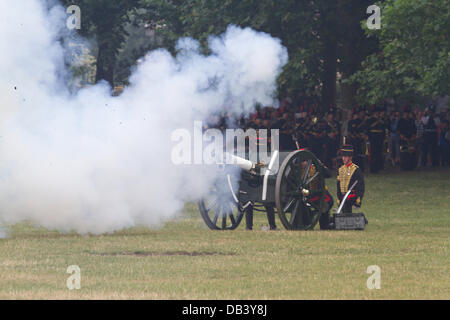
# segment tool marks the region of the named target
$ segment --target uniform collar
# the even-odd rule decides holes
[[[345,165],[348,169],[353,163],[351,160],[350,162],[350,163],[346,165]]]

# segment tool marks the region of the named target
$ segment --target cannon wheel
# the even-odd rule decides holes
[[[280,220],[286,229],[291,230],[312,230],[317,223],[321,215],[327,208],[325,201],[326,190],[322,164],[310,151],[301,150],[290,153],[282,164],[278,173],[275,188],[275,200]]]
[[[220,179],[222,181],[217,183],[208,196],[198,202],[198,206],[204,221],[209,228],[213,230],[233,230],[238,227],[243,217],[244,212],[238,203],[236,203],[232,196],[231,192],[228,186],[228,181]],[[220,188],[216,187],[220,185]]]

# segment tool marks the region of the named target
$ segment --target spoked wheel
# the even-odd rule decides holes
[[[328,207],[325,201],[326,197],[325,178],[324,180],[323,166],[317,158],[308,151],[301,150],[290,153],[282,164],[277,176],[275,191],[275,201],[280,219],[285,228],[289,230],[312,230],[317,223],[322,213],[327,211]]]
[[[226,176],[226,178],[218,180],[208,196],[198,202],[199,210],[204,221],[209,228],[213,230],[233,230],[238,227],[243,217],[244,212],[240,207],[239,203],[236,202],[229,187],[229,176]]]

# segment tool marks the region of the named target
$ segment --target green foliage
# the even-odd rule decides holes
[[[72,5],[78,5],[81,10],[81,30],[79,31],[81,35],[94,38],[97,42],[98,51],[97,58],[97,68],[96,81],[103,79],[113,85],[114,79],[114,70],[118,53],[128,35],[125,28],[130,21],[129,12],[138,5],[138,0],[62,0],[63,4],[67,6]]]
[[[450,29],[450,13],[448,0],[390,0],[382,4],[382,15],[381,30],[367,30],[367,35],[375,37],[379,40],[382,51],[366,58],[363,64],[363,69],[352,77],[351,81],[360,84],[359,100],[377,104],[390,97],[412,101],[416,101],[423,97],[449,94],[450,76],[450,42],[447,34]]]
[[[326,0],[221,0],[97,0],[64,0],[65,5],[78,4],[82,12],[82,34],[96,39],[98,44],[97,71],[97,80],[103,78],[112,83],[115,79],[115,67],[119,66],[121,79],[126,76],[130,66],[135,63],[135,58],[144,54],[150,47],[144,45],[136,46],[132,43],[132,55],[118,62],[118,56],[128,38],[128,26],[132,23],[142,26],[149,23],[158,34],[158,45],[169,48],[174,54],[175,41],[181,37],[190,36],[199,39],[206,54],[209,36],[223,33],[230,24],[253,28],[279,38],[288,49],[289,60],[278,80],[280,95],[288,95],[298,102],[307,97],[314,97],[326,106],[336,102],[336,91],[345,105],[352,106],[357,91],[359,102],[365,104],[379,103],[390,97],[404,100],[415,101],[423,97],[449,94],[449,71],[450,61],[448,33],[450,17],[447,0],[382,0],[378,5],[382,7],[382,30],[366,30],[367,7],[372,4],[372,0],[353,1],[349,0],[330,1]],[[336,90],[336,73],[340,73],[343,80]]]
[[[344,78],[354,73],[365,56],[372,51],[371,42],[366,39],[359,23],[365,16],[365,10],[372,0],[364,0],[356,3],[350,0],[329,1],[325,0],[243,0],[134,0],[130,1],[122,0],[63,0],[65,5],[75,4],[81,6],[82,24],[81,34],[96,39],[98,47],[96,80],[105,79],[111,83],[118,80],[123,81],[137,57],[154,47],[150,45],[135,45],[140,40],[135,37],[129,37],[127,30],[140,31],[129,27],[131,23],[137,28],[147,23],[158,33],[158,44],[174,52],[174,44],[179,37],[189,36],[199,39],[206,54],[208,38],[212,35],[222,34],[230,24],[253,28],[279,38],[288,49],[289,60],[278,80],[280,95],[288,95],[296,101],[301,101],[306,97],[311,97],[327,106],[336,102],[336,73],[340,71]],[[124,58],[123,50],[128,54]]]
[[[346,75],[355,72],[360,62],[372,50],[360,26],[359,21],[364,18],[367,6],[373,3],[368,0],[356,2],[348,0],[331,1],[321,0],[310,1],[306,0],[192,0],[188,1],[166,0],[141,0],[139,4],[147,9],[144,19],[155,21],[164,28],[159,29],[167,41],[165,44],[173,49],[173,42],[181,36],[190,36],[200,40],[203,48],[207,49],[207,40],[210,35],[224,32],[229,23],[265,32],[281,39],[283,45],[287,47],[289,55],[289,61],[279,79],[280,94],[289,95],[293,98],[314,97],[320,100],[325,86],[329,85],[323,80],[331,75],[331,85],[336,82],[336,72],[340,70]],[[329,42],[334,45],[335,50],[329,50]],[[350,47],[355,49],[340,50],[339,47]],[[348,56],[347,52],[355,53]],[[332,70],[326,66],[331,65]]]

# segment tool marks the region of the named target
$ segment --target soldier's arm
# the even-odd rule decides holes
[[[337,180],[337,203],[339,206],[341,199],[342,201],[342,196],[343,198],[340,187],[339,173],[338,171]]]

